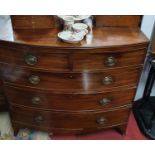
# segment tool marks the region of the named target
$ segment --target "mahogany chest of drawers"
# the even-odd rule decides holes
[[[27,128],[46,131],[56,134],[80,134],[110,128],[117,128],[124,132],[126,128],[131,107],[135,94],[140,75],[147,50],[148,40],[140,30],[138,26],[140,20],[140,16],[124,16],[120,17],[114,16],[115,20],[118,18],[118,23],[115,25],[110,18],[107,21],[107,16],[99,17],[96,16],[96,25],[93,29],[93,34],[87,35],[85,39],[78,44],[72,44],[64,43],[57,38],[57,34],[60,30],[57,28],[47,28],[39,27],[39,29],[25,28],[20,28],[19,20],[14,21],[16,24],[10,38],[0,40],[0,64],[1,78],[3,91],[9,105],[10,114],[13,127],[15,133],[21,128]],[[123,19],[126,20],[126,18],[130,18],[132,22],[125,25],[121,25]],[[106,22],[112,23],[112,26],[107,26]]]

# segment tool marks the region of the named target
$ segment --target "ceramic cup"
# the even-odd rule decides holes
[[[64,30],[67,31],[72,31],[72,26],[74,23],[74,18],[70,16],[66,16],[63,18],[64,22]]]
[[[78,33],[79,35],[83,35],[83,36],[87,34],[88,32],[87,28],[89,27],[85,24],[83,23],[77,23],[72,26],[74,33]]]

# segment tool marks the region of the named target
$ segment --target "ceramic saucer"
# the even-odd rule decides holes
[[[58,15],[58,17],[64,20],[65,17],[68,16],[75,18],[74,19],[74,21],[78,21],[86,19],[90,17],[92,15]]]
[[[79,35],[76,33],[74,33],[70,31],[63,31],[58,33],[58,38],[59,38],[65,42],[70,43],[79,43],[83,38],[83,36]]]

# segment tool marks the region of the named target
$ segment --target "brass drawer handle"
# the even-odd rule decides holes
[[[106,121],[107,120],[103,117],[100,117],[96,119],[96,122],[101,125],[103,125]]]
[[[36,97],[31,98],[33,99],[31,100],[34,105],[36,105],[40,104],[41,100],[40,97],[34,96]]]
[[[113,78],[110,76],[106,76],[106,78],[105,76],[103,80],[102,78],[102,82],[104,85],[108,85],[113,83]]]
[[[99,102],[101,106],[103,106],[108,104],[112,101],[111,100],[107,98],[104,98],[99,101]]]
[[[105,64],[108,68],[109,67],[115,66],[117,61],[115,57],[111,56],[110,56],[106,59]]]
[[[40,124],[44,122],[44,120],[43,116],[39,115],[40,116],[36,116],[34,119],[34,122],[38,124]]]
[[[32,75],[29,79],[29,82],[34,85],[36,85],[40,83],[40,79],[39,76]]]
[[[33,55],[27,55],[25,58],[25,60],[26,64],[31,65],[35,65],[37,62],[37,57]]]

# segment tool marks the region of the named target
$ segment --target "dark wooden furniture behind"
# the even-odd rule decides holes
[[[61,30],[53,25],[56,24],[53,16],[12,16],[13,32],[8,38],[9,33],[6,39],[0,40],[0,69],[1,73],[3,90],[9,104],[11,119],[14,131],[17,132],[19,128],[27,128],[46,131],[56,134],[80,134],[110,128],[118,128],[125,132],[131,107],[135,94],[140,75],[147,50],[148,40],[140,30],[138,26],[141,20],[141,16],[94,16],[95,24],[93,28],[93,34],[89,34],[79,44],[70,44],[62,42],[57,37],[57,33]],[[40,25],[40,22],[45,19],[45,25]],[[34,27],[31,21],[32,19],[36,21]]]
[[[13,29],[35,29],[50,28],[57,28],[59,26],[58,23],[59,22],[58,18],[55,17],[57,16],[41,15],[36,16],[34,15],[29,16],[25,15],[13,15],[11,16]]]
[[[107,16],[99,15],[94,17],[95,19],[96,26],[105,27],[136,27],[140,26],[141,22],[141,20],[142,16],[137,15],[133,16],[129,15],[123,16],[120,15],[119,17],[119,15],[115,16],[111,15]]]
[[[0,78],[0,112],[7,111],[8,111],[8,105],[5,99],[4,91],[3,88],[2,84],[2,80]]]

